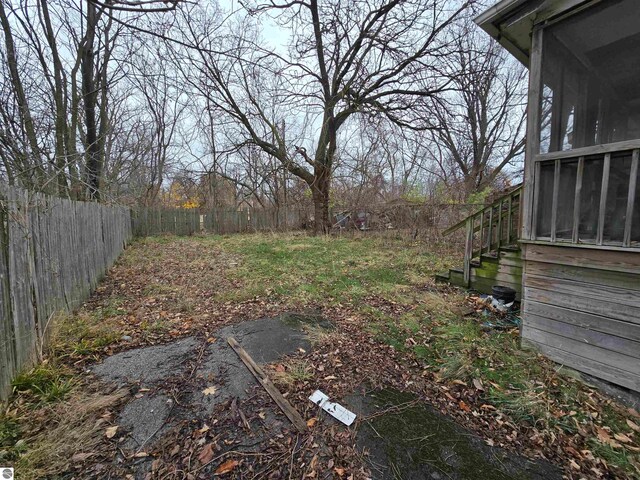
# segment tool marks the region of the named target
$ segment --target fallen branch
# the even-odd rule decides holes
[[[229,337],[227,341],[240,358],[245,364],[249,370],[272,398],[295,427],[301,432],[306,431],[306,423],[303,419],[300,414],[283,396],[260,367],[254,361],[249,355],[238,343],[233,337]]]

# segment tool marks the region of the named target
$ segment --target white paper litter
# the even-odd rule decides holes
[[[350,426],[354,421],[357,415],[348,410],[341,405],[330,401],[328,396],[319,390],[316,390],[308,399],[322,408],[326,412],[347,426]]]

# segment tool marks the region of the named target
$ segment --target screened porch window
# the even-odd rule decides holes
[[[536,239],[557,242],[640,247],[640,172],[638,166],[640,151],[640,28],[640,10],[637,0],[620,0],[599,3],[579,13],[561,20],[543,30],[542,67],[539,126],[539,153],[535,158],[534,234]]]
[[[603,2],[544,30],[542,70],[542,88],[540,131],[540,153],[561,151],[640,138],[640,63],[637,59],[640,52],[640,11],[637,0],[624,0],[612,2]]]
[[[536,236],[540,239],[590,244],[631,246],[640,242],[640,173],[639,165],[640,150],[602,155],[544,161],[539,162],[536,228]]]

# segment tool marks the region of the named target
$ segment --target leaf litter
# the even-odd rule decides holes
[[[472,340],[464,333],[451,332],[447,317],[435,312],[444,305],[466,311],[464,297],[454,290],[416,283],[409,288],[411,302],[394,301],[378,291],[356,299],[325,304],[312,301],[290,303],[287,297],[260,290],[239,300],[226,300],[223,293],[245,289],[244,281],[234,273],[245,260],[232,239],[222,246],[201,237],[140,240],[132,245],[78,314],[90,324],[105,324],[116,339],[83,351],[74,335],[56,345],[57,355],[77,370],[99,358],[142,345],[163,343],[192,334],[210,343],[217,341],[213,332],[227,324],[271,316],[296,308],[313,311],[337,324],[336,332],[319,339],[311,351],[298,351],[289,360],[303,361],[310,373],[280,382],[287,358],[264,368],[272,379],[308,422],[309,431],[300,436],[280,417],[280,431],[266,440],[256,435],[257,445],[248,445],[246,432],[264,424],[272,407],[269,397],[258,388],[241,408],[227,401],[217,406],[208,423],[186,422],[173,426],[171,431],[149,451],[137,452],[153,459],[149,478],[207,478],[206,471],[235,478],[318,478],[327,471],[340,478],[368,478],[361,451],[356,448],[355,430],[346,429],[319,415],[306,398],[316,388],[336,399],[345,398],[359,384],[373,389],[389,387],[412,393],[494,445],[535,458],[544,458],[564,467],[566,478],[633,478],[640,474],[640,430],[637,411],[620,406],[607,396],[571,378],[557,375],[554,365],[541,356],[527,354],[541,364],[536,377],[525,384],[511,384],[495,373],[505,368],[505,361],[485,346],[489,341],[517,337],[516,332],[484,332]],[[72,469],[98,474],[109,469],[108,458],[117,456],[118,426],[102,427],[102,439],[88,452],[75,452]],[[461,347],[471,363],[447,364]],[[419,311],[429,322],[403,325]],[[201,389],[205,395],[214,395],[217,387],[205,384]],[[272,241],[264,236],[249,236],[247,242]],[[579,404],[564,395],[568,387],[580,400]],[[473,367],[478,360],[486,360],[487,369]],[[371,323],[372,313],[388,321]],[[519,414],[528,411],[543,412],[533,417]],[[466,315],[461,322],[475,322],[474,316]],[[216,413],[231,412],[216,421]]]

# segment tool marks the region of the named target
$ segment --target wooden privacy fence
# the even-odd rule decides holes
[[[290,231],[311,228],[313,224],[312,208],[245,208],[241,210],[234,208],[217,208],[204,211],[192,209],[143,208],[132,210],[132,220],[133,236],[140,237],[161,234],[191,235],[195,233],[228,234],[267,231]],[[420,237],[426,240],[440,239],[443,226],[459,221],[477,208],[475,204],[421,204],[391,203],[382,205],[361,207],[357,206],[345,206],[333,207],[330,212],[333,229],[337,231],[348,229],[370,230],[374,231],[405,230],[419,233]]]
[[[169,234],[186,235],[201,232],[216,234],[226,234],[265,231],[282,231],[302,228],[309,223],[309,216],[307,211],[303,209],[248,209],[218,208],[202,212],[196,209],[167,209],[145,208],[132,211],[132,226],[134,236],[148,236],[165,233]]]
[[[130,212],[129,208],[66,200],[0,184],[0,398],[5,399],[10,391],[11,380],[18,371],[37,360],[47,339],[49,322],[56,311],[73,309],[86,299],[110,266],[114,263],[132,236]]]

